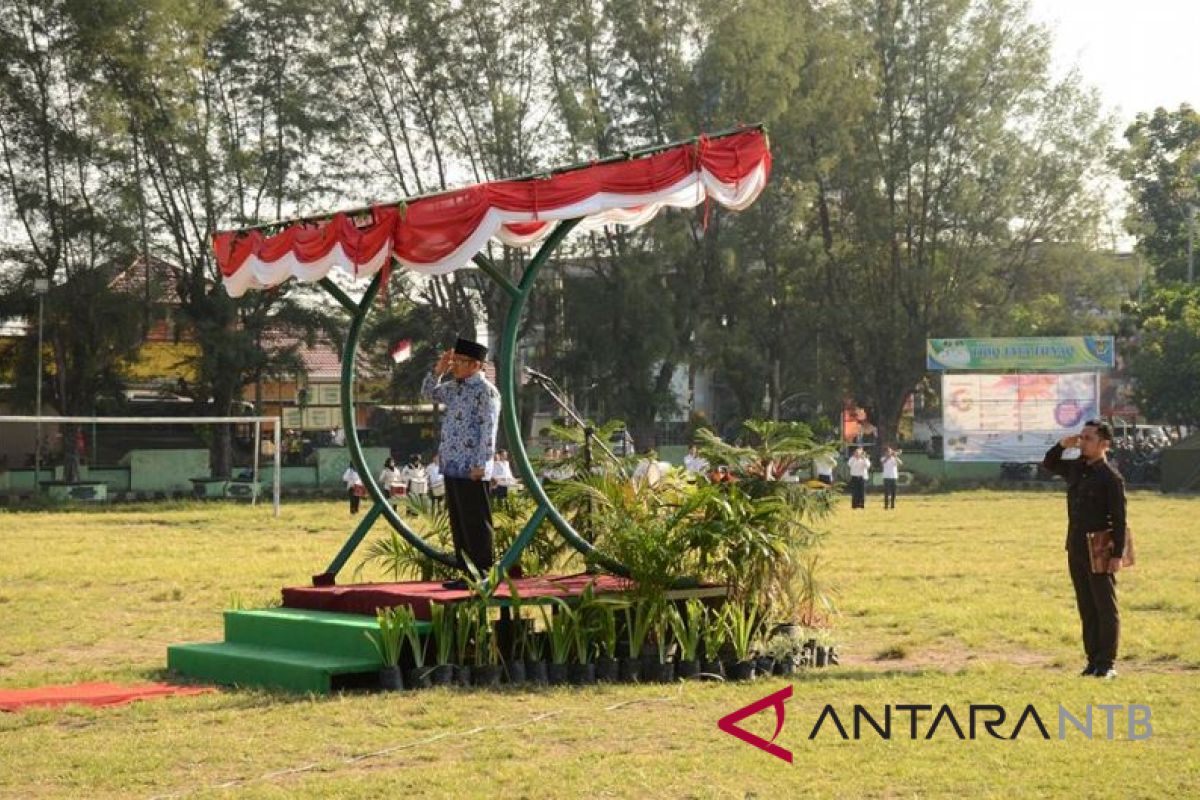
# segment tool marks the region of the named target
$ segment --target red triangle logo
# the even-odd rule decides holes
[[[785,717],[785,701],[793,696],[793,687],[790,685],[781,690],[733,712],[719,720],[717,724],[719,729],[749,744],[791,764],[793,760],[792,752],[773,743],[783,728]],[[769,707],[774,707],[776,716],[776,729],[770,741],[766,740],[739,727],[735,724]]]

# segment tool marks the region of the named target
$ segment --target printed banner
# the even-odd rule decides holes
[[[1073,336],[1065,337],[927,339],[927,370],[1055,370],[1112,369],[1115,365],[1113,336]]]
[[[1051,445],[1069,433],[1076,433],[1084,422],[1099,415],[1099,374],[1092,372],[1059,374],[944,374],[942,380],[944,456],[947,461],[1020,462],[1040,461]]]

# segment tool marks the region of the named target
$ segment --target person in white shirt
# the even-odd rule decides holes
[[[435,507],[441,503],[445,494],[445,489],[444,478],[441,472],[436,453],[431,462],[426,468],[426,476],[428,484],[430,499]]]
[[[508,459],[508,453],[503,450],[498,450],[485,469],[484,480],[488,482],[492,497],[501,503],[507,499],[510,487],[516,483]]]
[[[884,509],[894,509],[899,470],[903,463],[899,457],[902,451],[888,447],[882,462],[882,470],[884,494]]]
[[[352,465],[349,465],[343,474],[342,479],[346,485],[350,506],[350,514],[358,514],[361,499],[366,493],[364,483],[359,475]]]
[[[870,471],[871,463],[863,448],[859,447],[848,460],[848,465],[850,469],[850,485],[852,497],[852,509],[865,509],[865,498],[866,482]]]
[[[824,454],[816,456],[813,460],[813,469],[817,480],[824,484],[829,485],[833,485],[833,475],[837,465],[837,454],[833,452],[829,452]]]
[[[418,453],[411,456],[409,463],[400,471],[400,479],[405,487],[408,494],[417,497],[425,495],[428,491],[429,482],[427,469],[422,464]]]
[[[384,466],[379,476],[378,481],[381,489],[390,502],[397,502],[393,499],[397,493],[394,491],[394,487],[402,485],[400,476],[400,472],[397,468],[393,459],[389,457],[385,461]]]
[[[697,446],[691,446],[684,458],[684,467],[689,476],[698,475],[705,475],[709,470],[710,466],[708,460],[699,455]]]

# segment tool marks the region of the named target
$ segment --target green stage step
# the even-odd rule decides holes
[[[329,693],[339,686],[338,677],[377,675],[379,667],[379,657],[374,654],[369,658],[342,657],[246,643],[217,642],[174,645],[168,647],[168,668],[190,677],[227,685],[258,686],[304,692]]]
[[[342,686],[369,684],[376,676],[380,665],[379,655],[365,634],[378,631],[376,618],[362,615],[284,608],[225,611],[225,642],[174,645],[168,648],[168,667],[190,677],[220,683],[328,693]],[[424,636],[431,630],[429,622],[420,622],[418,630]]]

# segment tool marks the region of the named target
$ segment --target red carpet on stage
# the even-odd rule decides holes
[[[471,596],[468,590],[446,590],[440,582],[371,583],[341,586],[303,587],[283,588],[283,607],[321,611],[374,615],[377,608],[411,605],[418,619],[429,620],[429,602],[450,603],[464,600]],[[574,597],[582,593],[589,583],[594,583],[596,594],[624,592],[628,590],[629,581],[610,575],[592,575],[581,573],[576,575],[527,577],[513,580],[522,600],[551,597]],[[495,593],[496,598],[508,598],[510,593],[508,585],[501,585]]]
[[[18,711],[31,706],[55,707],[72,704],[99,706],[119,705],[143,699],[170,696],[185,696],[213,692],[216,688],[205,686],[180,686],[154,683],[129,686],[122,686],[111,683],[99,682],[60,686],[51,686],[13,690],[0,690],[0,711]]]

